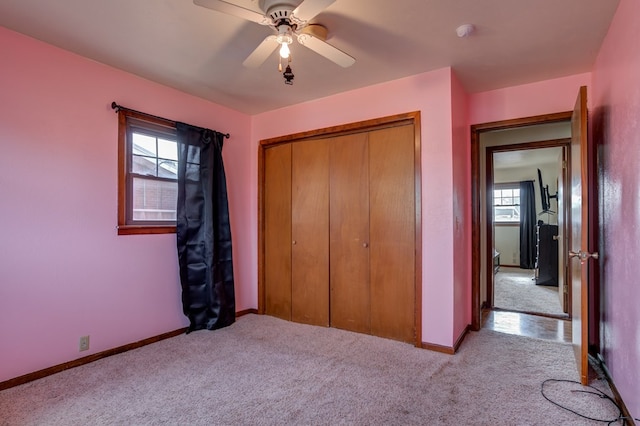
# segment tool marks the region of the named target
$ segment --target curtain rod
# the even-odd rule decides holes
[[[113,108],[117,114],[120,110],[124,110],[132,112],[152,118],[162,120],[170,123],[175,126],[176,121],[167,119],[165,118],[150,114],[127,108],[117,104],[114,100],[111,104],[112,110]],[[226,139],[230,138],[230,133],[222,133],[216,131],[216,133],[221,133]]]

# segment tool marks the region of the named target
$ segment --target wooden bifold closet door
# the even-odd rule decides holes
[[[368,132],[334,138],[331,144],[330,171],[330,275],[331,324],[333,327],[370,334],[369,240],[369,163]]]
[[[292,301],[292,321],[315,325],[329,326],[329,293],[327,284],[329,277],[329,158],[328,142],[324,139],[315,141],[292,143],[291,233],[292,237],[291,297]]]
[[[274,146],[265,151],[264,223],[265,263],[265,313],[287,320],[316,325],[329,326],[329,268],[328,219],[329,154],[327,141],[317,140]]]
[[[338,136],[301,141],[267,148],[265,154],[264,179],[264,289],[265,313],[285,319],[303,323],[335,327],[413,343],[415,339],[415,237],[416,227],[414,138],[414,126],[409,124]]]
[[[291,204],[291,144],[272,147],[265,151],[264,184],[264,250],[265,312],[270,315],[291,321]]]
[[[415,231],[416,221],[414,153],[414,126],[401,126],[369,132],[369,143],[370,159],[369,168],[370,182],[369,186],[370,208],[369,218],[370,248],[371,334],[408,342],[415,341]]]

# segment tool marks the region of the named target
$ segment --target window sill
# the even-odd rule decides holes
[[[494,225],[497,226],[506,226],[519,227],[521,223],[517,222],[494,222]]]
[[[117,228],[118,235],[129,235],[152,234],[163,234],[176,233],[176,226],[174,225],[166,226],[168,225],[119,225]]]

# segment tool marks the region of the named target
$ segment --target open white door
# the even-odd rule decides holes
[[[589,233],[589,198],[590,189],[588,183],[587,109],[587,90],[585,86],[580,88],[573,113],[572,120],[571,165],[571,203],[568,227],[570,236],[569,249],[570,262],[569,267],[572,290],[571,294],[572,328],[572,338],[578,370],[583,384],[588,384],[588,263],[598,258],[598,253],[589,253],[588,249]]]

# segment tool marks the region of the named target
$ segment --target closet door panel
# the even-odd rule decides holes
[[[292,275],[291,287],[292,321],[315,325],[329,326],[329,146],[327,140],[316,140],[292,144]]]
[[[291,145],[287,144],[269,148],[265,150],[264,193],[264,224],[265,264],[264,268],[265,302],[265,313],[277,317],[287,320],[291,320],[291,181]]]
[[[331,326],[358,332],[370,333],[369,256],[369,193],[368,186],[369,178],[367,133],[362,133],[334,138],[331,142],[330,151],[330,314]]]
[[[414,343],[415,317],[415,191],[414,134],[412,125],[372,131],[369,135],[370,179],[370,251],[371,331],[373,335]]]

